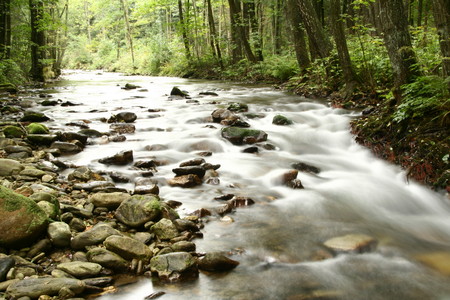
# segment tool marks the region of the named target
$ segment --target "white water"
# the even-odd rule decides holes
[[[242,262],[238,268],[226,274],[212,275],[201,274],[198,280],[184,284],[163,285],[147,280],[107,299],[141,299],[155,291],[166,291],[165,295],[157,299],[300,299],[300,294],[317,295],[321,292],[333,293],[335,299],[450,299],[450,279],[422,265],[415,260],[416,255],[445,251],[450,252],[450,205],[447,197],[405,179],[405,174],[398,168],[373,157],[369,151],[356,144],[349,132],[349,121],[355,113],[328,107],[326,103],[303,98],[265,87],[175,78],[127,77],[115,74],[75,73],[67,75],[54,96],[83,105],[73,107],[41,108],[55,120],[49,124],[54,129],[77,132],[78,128],[64,126],[68,121],[91,120],[90,128],[107,132],[110,125],[99,121],[100,117],[108,118],[117,112],[130,111],[137,113],[136,133],[127,135],[127,142],[90,145],[81,153],[64,158],[78,165],[86,165],[96,170],[115,170],[132,178],[138,178],[138,172],[128,167],[108,167],[98,163],[98,159],[126,150],[133,150],[135,160],[155,159],[168,162],[154,175],[160,186],[160,196],[165,199],[182,201],[181,215],[199,208],[214,208],[221,204],[212,198],[227,193],[250,197],[257,202],[254,206],[238,209],[232,216],[235,222],[230,224],[213,217],[203,230],[204,238],[195,240],[198,251],[231,250],[241,253],[232,257]],[[221,125],[205,122],[216,107],[226,107],[230,101],[248,103],[251,112],[265,114],[264,118],[247,120],[253,128],[266,131],[269,137],[267,142],[277,147],[272,151],[260,149],[260,154],[241,153],[245,146],[234,146],[220,137]],[[213,155],[205,158],[207,162],[219,165],[220,184],[187,189],[169,187],[164,181],[174,176],[171,170],[181,162],[196,158],[199,151],[212,151]],[[344,255],[318,262],[312,260],[327,239],[348,233],[366,233],[378,239],[379,245],[374,253],[358,255]],[[278,178],[296,162],[303,162],[321,168],[318,176],[300,172],[298,177],[305,186],[305,190],[294,190],[278,184]],[[167,95],[175,85],[187,91],[199,104],[189,104],[184,100],[169,101]],[[272,126],[272,117],[280,113],[295,121],[293,126]],[[149,92],[120,90],[127,82],[140,85]],[[146,151],[145,146],[157,144],[166,145],[168,150]],[[215,91],[220,97],[198,96],[201,91]],[[157,113],[150,113],[147,109],[164,109]],[[125,184],[125,188],[132,190],[134,184]]]

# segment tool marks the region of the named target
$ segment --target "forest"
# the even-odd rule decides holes
[[[163,76],[172,76],[269,83],[309,97],[327,98],[336,107],[363,110],[363,116],[351,124],[357,141],[369,147],[379,156],[403,166],[411,177],[437,188],[448,188],[449,171],[450,79],[450,0],[176,0],[28,0],[2,0],[0,10],[0,84],[3,90],[13,92],[26,83],[47,81],[57,78],[63,69],[86,69]]]

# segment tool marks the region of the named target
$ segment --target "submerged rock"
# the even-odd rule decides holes
[[[173,87],[170,94],[172,96],[187,97],[189,96],[188,93],[183,91],[177,87]]]
[[[11,190],[5,187],[0,185],[0,245],[13,247],[26,245],[32,243],[35,239],[41,235],[46,228],[48,223],[47,216],[43,210],[31,199],[15,193]]]
[[[116,165],[125,165],[130,163],[133,162],[133,151],[129,150],[130,151],[123,151],[119,153],[109,157],[104,158],[99,160],[99,162],[103,164]]]
[[[294,122],[286,117],[282,115],[277,115],[273,117],[273,119],[272,124],[277,125],[292,125]]]
[[[222,137],[228,140],[235,145],[252,144],[260,142],[268,140],[267,139],[268,134],[261,130],[249,129],[237,127],[228,127],[222,129]]]
[[[336,237],[328,240],[324,244],[326,247],[337,253],[349,252],[354,253],[361,253],[373,251],[377,245],[377,240],[367,235],[363,234],[348,234],[348,235]]]
[[[228,110],[236,112],[247,112],[248,110],[248,105],[243,103],[232,102],[228,107]]]
[[[219,252],[209,252],[203,257],[198,260],[198,263],[199,269],[207,271],[228,271],[235,268],[239,265],[239,262],[231,259],[225,256],[223,253]]]

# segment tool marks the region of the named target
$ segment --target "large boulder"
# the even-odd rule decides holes
[[[12,284],[8,287],[7,292],[8,295],[15,299],[22,297],[28,297],[34,299],[36,299],[42,295],[54,296],[58,295],[61,289],[66,288],[73,292],[75,294],[79,294],[83,292],[85,288],[84,282],[80,280],[69,278],[58,278],[46,277],[44,278],[27,278]]]
[[[120,206],[121,203],[125,201],[130,199],[131,197],[128,193],[118,192],[114,192],[112,193],[99,193],[91,194],[89,197],[89,201],[94,204],[95,207],[105,207],[111,209],[115,209]]]
[[[47,134],[49,133],[49,129],[44,125],[39,123],[30,123],[26,128],[28,132],[28,133],[33,134]]]
[[[15,160],[10,159],[6,159],[0,158],[0,176],[9,176],[18,174],[18,173],[24,169],[24,166],[21,165],[21,163]]]
[[[104,242],[106,249],[111,251],[115,253],[128,260],[137,259],[145,261],[149,261],[152,256],[152,252],[148,246],[142,242],[132,238],[123,236],[109,236]]]
[[[95,226],[89,230],[81,233],[75,236],[71,241],[71,247],[76,250],[80,250],[87,246],[97,245],[103,243],[104,240],[110,236],[115,235],[120,235],[120,232],[110,226],[109,224],[100,223]]]
[[[159,197],[155,195],[135,195],[130,198],[122,202],[120,206],[117,208],[115,216],[121,222],[131,227],[136,228],[143,226],[146,222],[151,221],[157,221],[161,214],[161,205]]]
[[[13,191],[3,186],[0,186],[0,245],[13,247],[26,245],[32,243],[47,227],[48,221],[47,216],[43,210],[32,200],[26,197],[13,192]]]
[[[264,141],[266,141],[268,136],[265,132],[261,130],[249,129],[237,127],[227,127],[222,129],[222,137],[228,140],[235,145],[252,144]]]
[[[190,254],[186,252],[175,252],[172,253],[161,255],[156,256],[151,259],[150,264],[151,272],[158,274],[158,277],[165,280],[174,281],[178,280],[181,276],[187,273],[192,273],[197,274],[197,264],[195,258]]]

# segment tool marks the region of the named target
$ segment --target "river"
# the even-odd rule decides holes
[[[62,158],[77,165],[85,165],[97,171],[114,170],[134,180],[139,177],[139,172],[128,167],[106,166],[98,163],[98,159],[126,150],[133,150],[135,160],[153,159],[164,162],[153,178],[158,182],[162,199],[182,201],[179,211],[182,216],[200,208],[214,209],[220,204],[214,197],[229,193],[254,199],[255,205],[238,209],[230,216],[234,223],[212,216],[202,230],[204,238],[195,240],[198,252],[230,251],[241,264],[231,272],[214,274],[201,273],[198,279],[186,283],[163,284],[147,279],[123,288],[119,294],[103,296],[102,300],[139,299],[158,291],[166,292],[159,299],[450,299],[450,204],[447,196],[430,190],[405,178],[405,173],[397,167],[376,158],[366,149],[357,144],[349,132],[349,121],[359,113],[329,107],[325,101],[308,99],[264,86],[224,82],[161,77],[125,76],[119,74],[72,71],[66,73],[50,92],[56,98],[81,105],[72,107],[40,107],[53,120],[47,124],[53,130],[79,130],[64,124],[82,120],[89,121],[90,128],[107,132],[110,125],[100,121],[118,112],[131,111],[137,114],[135,134],[128,134],[125,142],[94,142],[82,152]],[[267,143],[274,146],[273,151],[259,147],[259,153],[244,153],[245,146],[234,146],[220,136],[222,125],[208,122],[211,112],[219,107],[227,107],[230,102],[247,103],[251,112],[262,116],[246,120],[253,128],[263,130],[269,135]],[[184,161],[198,157],[199,151],[211,151],[213,156],[205,157],[206,162],[222,165],[218,170],[220,182],[190,189],[174,188],[166,184],[166,179],[174,177],[172,169]],[[345,254],[329,257],[322,243],[331,238],[353,233],[369,235],[379,241],[376,250],[361,254]],[[319,174],[300,172],[298,176],[305,188],[295,190],[280,184],[278,179],[298,161],[320,168]],[[186,90],[195,101],[169,100],[168,95],[174,85]],[[272,118],[279,113],[294,121],[293,126],[272,125]],[[120,89],[127,83],[139,85],[142,89],[128,90]],[[216,92],[218,96],[199,96],[199,92]],[[132,190],[133,182],[118,186]]]

